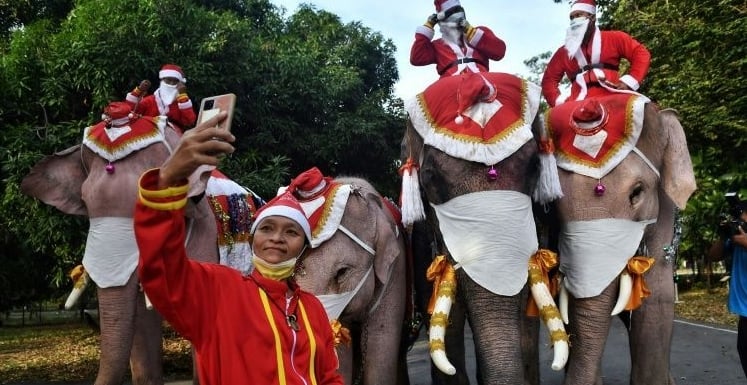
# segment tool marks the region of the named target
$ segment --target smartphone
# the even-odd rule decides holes
[[[236,101],[236,95],[232,93],[214,96],[213,96],[202,99],[197,120],[198,125],[210,119],[222,111],[226,111],[228,114],[225,120],[219,123],[218,128],[225,129],[230,131],[231,127],[235,103]]]

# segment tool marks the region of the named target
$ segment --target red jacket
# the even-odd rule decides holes
[[[461,48],[461,54],[458,58],[455,50],[443,39],[432,40],[434,33],[433,29],[421,25],[416,31],[415,40],[411,48],[410,59],[411,64],[415,66],[424,66],[436,63],[436,70],[441,77],[454,75],[461,67],[455,63],[457,59],[466,58],[475,59],[475,65],[478,70],[471,70],[472,66],[462,65],[463,70],[470,70],[474,72],[489,72],[489,60],[499,61],[504,57],[506,49],[505,42],[496,36],[489,28],[481,26],[470,28],[465,37],[467,43],[466,47]]]
[[[601,31],[601,50],[599,63],[607,81],[614,83],[621,81],[627,85],[633,90],[637,90],[647,73],[650,65],[650,53],[643,45],[624,32],[620,31]],[[576,75],[581,68],[575,58],[569,58],[565,47],[560,47],[554,54],[548,63],[541,82],[542,92],[549,105],[553,107],[563,101],[558,100],[560,94],[559,85],[563,76],[567,76],[571,83],[571,94],[567,100],[576,100],[582,88],[576,83]],[[610,93],[611,92],[597,85],[596,78],[591,71],[586,71],[583,76],[587,86],[587,97],[597,95]],[[623,57],[631,63],[627,74],[621,77],[617,69]],[[581,47],[588,64],[591,64],[591,38],[589,42]]]
[[[175,124],[183,131],[193,127],[196,121],[196,115],[190,98],[185,94],[180,94],[168,107],[168,111],[166,115],[169,122]],[[137,103],[135,112],[144,116],[157,116],[161,115],[157,103],[156,99],[154,94],[149,94],[138,101],[139,96],[134,93],[138,91],[134,91],[127,94],[126,99],[134,108]]]
[[[158,169],[144,173],[139,182],[140,197],[135,209],[134,221],[136,237],[140,253],[139,276],[142,286],[155,307],[181,336],[192,342],[196,350],[197,366],[200,383],[206,385],[224,384],[228,385],[245,384],[281,385],[344,384],[337,370],[338,364],[331,327],[323,306],[314,295],[303,291],[295,284],[267,279],[255,271],[249,276],[242,276],[240,272],[227,266],[198,262],[188,259],[184,246],[185,236],[184,205],[186,201],[187,186],[171,187],[164,190],[156,190]],[[286,312],[297,317],[298,330],[294,332],[286,318]],[[285,304],[289,284],[293,292],[292,298]]]

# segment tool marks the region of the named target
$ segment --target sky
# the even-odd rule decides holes
[[[499,62],[490,61],[490,72],[504,72],[526,76],[530,75],[529,70],[522,62],[546,51],[554,51],[562,44],[569,21],[569,6],[567,2],[555,3],[551,0],[518,0],[512,1],[490,0],[461,0],[468,21],[474,26],[483,25],[488,27],[500,38],[506,42],[507,48],[505,57]],[[387,38],[392,40],[397,48],[395,55],[400,79],[395,86],[395,94],[404,100],[414,96],[438,78],[434,65],[419,67],[412,66],[409,62],[409,54],[417,26],[422,25],[430,14],[435,13],[435,8],[432,0],[381,0],[377,1],[365,0],[270,0],[274,5],[285,7],[287,17],[295,11],[301,3],[307,3],[337,15],[343,23],[356,21]],[[440,37],[437,26],[435,38]]]

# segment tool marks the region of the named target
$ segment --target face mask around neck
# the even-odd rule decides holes
[[[289,278],[293,275],[298,257],[279,263],[269,263],[253,254],[252,259],[254,266],[262,276],[278,281]]]

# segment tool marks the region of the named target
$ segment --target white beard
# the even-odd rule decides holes
[[[173,103],[177,96],[178,92],[176,85],[169,85],[162,81],[158,90],[157,91],[159,96],[163,102],[166,107]]]
[[[572,21],[570,26],[568,27],[564,46],[568,53],[569,58],[573,58],[581,45],[589,25],[589,18],[577,18]],[[581,21],[575,21],[579,19],[584,19]]]
[[[440,25],[440,30],[443,40],[449,43],[460,45],[462,40],[463,32],[456,27]]]

